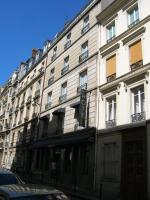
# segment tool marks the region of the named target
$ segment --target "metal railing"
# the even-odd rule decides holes
[[[106,128],[111,128],[116,126],[116,119],[114,119],[106,121]]]
[[[64,50],[68,49],[71,45],[71,40],[68,40],[64,46]]]
[[[54,81],[54,76],[52,76],[48,81],[48,86],[50,86]]]
[[[79,63],[83,62],[84,61],[88,58],[89,53],[88,50],[86,51],[79,56]]]
[[[89,29],[90,27],[89,22],[87,25],[82,28],[81,33],[82,34],[86,33]]]
[[[131,28],[132,27],[139,22],[139,19],[136,19],[135,21],[128,25],[128,28]]]
[[[80,94],[81,92],[81,90],[87,90],[87,83],[86,83],[82,85],[77,88],[77,94]]]
[[[113,74],[107,77],[107,82],[111,82],[111,81],[115,80],[116,76],[116,74],[117,73]]]
[[[61,71],[61,75],[64,75],[69,69],[69,65],[68,65],[64,67],[63,67]]]
[[[131,115],[131,118],[132,122],[137,122],[146,120],[145,119],[145,112],[139,112],[141,113],[136,113]]]
[[[45,110],[49,109],[51,107],[52,103],[53,102],[50,102],[45,105]]]
[[[143,60],[141,60],[131,65],[130,66],[131,70],[135,70],[143,65]]]
[[[63,94],[65,95],[61,95],[59,98],[59,101],[60,103],[65,101],[67,98],[67,94]]]

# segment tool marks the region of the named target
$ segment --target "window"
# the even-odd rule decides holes
[[[70,47],[71,45],[71,33],[69,33],[66,38],[66,42],[64,46],[64,49],[66,49]]]
[[[137,4],[136,6],[129,10],[128,13],[128,23],[129,27],[131,27],[136,24],[139,20],[139,10]]]
[[[36,84],[36,90],[40,90],[41,82],[41,80],[38,80]]]
[[[50,77],[54,76],[55,70],[55,68],[52,68],[50,71]]]
[[[55,68],[52,68],[50,71],[50,79],[48,81],[48,85],[51,85],[53,83],[54,79]]]
[[[69,69],[69,56],[65,58],[64,61],[64,65],[62,69],[61,74],[64,75]]]
[[[61,89],[61,95],[59,100],[60,100],[61,103],[62,101],[66,100],[67,96],[67,82],[66,82],[62,84]]]
[[[107,99],[106,100],[106,127],[109,128],[110,128],[116,125],[116,96],[112,96],[114,97],[111,97]]]
[[[113,179],[117,178],[118,167],[117,152],[118,152],[117,145],[116,143],[106,143],[105,145],[104,143],[103,150],[103,178],[106,178]]]
[[[80,93],[81,92],[81,88],[82,89],[86,90],[87,88],[87,70],[84,71],[79,74],[79,84],[78,91],[76,92]]]
[[[81,50],[81,54],[79,58],[79,62],[82,62],[88,58],[88,41],[86,41],[83,45],[82,43]]]
[[[106,72],[107,80],[108,82],[114,80],[116,77],[116,55],[113,55],[113,56],[107,59],[106,62]]]
[[[89,15],[87,15],[83,20],[83,27],[81,33],[83,34],[89,30]]]
[[[52,92],[49,92],[47,98],[47,103],[51,103],[52,101]]]
[[[53,54],[51,60],[52,61],[54,61],[56,59],[57,53],[57,45],[53,50]]]
[[[133,70],[137,68],[138,67],[142,66],[143,64],[142,51],[142,47],[141,40],[138,41],[130,46],[129,48],[130,60],[130,64],[131,70]]]
[[[132,89],[132,117],[131,115],[132,119],[132,122],[140,121],[145,119],[145,101],[144,86],[143,85],[136,88]]]
[[[106,27],[107,33],[107,42],[111,41],[115,36],[115,22],[112,23]]]

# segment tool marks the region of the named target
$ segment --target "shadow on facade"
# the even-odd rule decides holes
[[[16,148],[16,154],[12,164],[12,171],[16,172],[24,181],[28,182],[32,182],[40,184],[46,184],[65,189],[76,193],[77,191],[82,192],[90,193],[93,189],[94,174],[95,144],[94,145],[96,129],[90,127],[65,134],[63,134],[63,129],[58,128],[58,118],[62,117],[62,113],[58,112],[53,115],[53,117],[50,121],[48,115],[40,119],[36,118],[29,123],[25,124],[23,132],[17,143]]]

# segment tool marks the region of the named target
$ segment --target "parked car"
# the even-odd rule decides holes
[[[16,184],[23,184],[23,182],[17,175],[10,171],[6,169],[0,169],[0,187],[1,185]]]
[[[0,186],[0,200],[69,200],[67,196],[62,192],[56,189],[50,187],[37,185],[31,184],[11,184],[13,185],[8,185]]]

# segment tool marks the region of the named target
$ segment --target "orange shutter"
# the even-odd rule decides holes
[[[137,63],[137,62],[142,60],[142,51],[141,40],[135,43],[129,47],[130,49],[130,65]]]
[[[116,55],[113,56],[106,60],[106,71],[107,77],[112,76],[110,75],[116,74]]]

